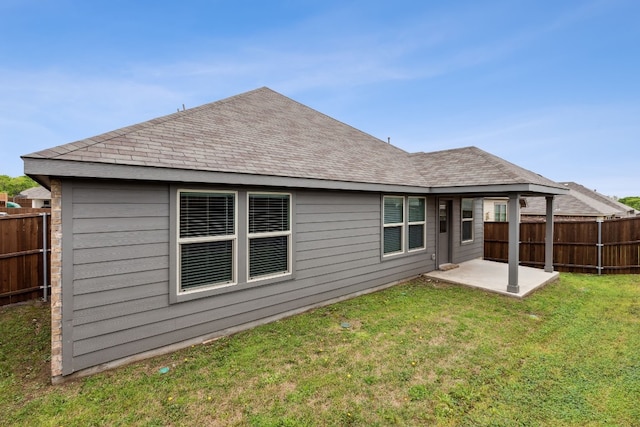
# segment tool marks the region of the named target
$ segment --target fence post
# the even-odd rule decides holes
[[[598,216],[597,221],[598,235],[597,240],[598,238],[597,245],[597,267],[598,275],[601,275],[603,267],[602,266],[602,246],[603,248],[602,239],[602,226],[603,218]]]
[[[554,272],[553,257],[554,253],[553,249],[554,229],[554,196],[546,196],[546,213],[545,236],[545,249],[544,272]]]
[[[47,276],[48,266],[47,253],[48,249],[47,244],[47,232],[48,234],[47,225],[47,212],[41,214],[43,221],[43,238],[42,242],[43,266],[43,300],[46,302],[48,299],[48,274]]]

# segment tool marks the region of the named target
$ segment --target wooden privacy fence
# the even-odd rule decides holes
[[[0,216],[0,306],[42,297],[46,299],[49,291],[50,275],[50,214],[44,212],[19,215]]]
[[[617,274],[640,273],[640,218],[626,218],[598,222],[594,221],[562,222],[554,222],[554,239],[553,262],[556,271],[607,274]],[[520,265],[539,267],[544,267],[545,223],[520,223]],[[508,223],[500,222],[486,222],[484,229],[484,259],[503,262],[508,262]]]
[[[11,215],[23,214],[44,213],[50,213],[51,209],[49,208],[33,208],[29,207],[13,208],[9,208],[0,206],[0,213],[4,212]]]

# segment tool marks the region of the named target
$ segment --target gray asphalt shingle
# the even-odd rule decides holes
[[[633,216],[637,213],[632,208],[574,182],[562,182],[561,185],[570,190],[568,194],[555,196],[554,205],[554,214],[566,216],[603,216],[607,217],[611,216],[622,217]],[[546,211],[546,203],[544,199],[539,197],[527,197],[527,206],[521,209],[521,213],[525,215],[543,215]]]
[[[267,88],[261,88],[249,92],[68,144],[23,156],[24,158],[45,159],[179,169],[222,172],[367,183],[429,187],[530,183],[554,187],[560,187],[556,183],[474,147],[428,153],[410,154],[392,145],[301,104]]]
[[[420,169],[425,180],[432,187],[450,187],[474,185],[492,185],[528,183],[554,187],[561,187],[557,183],[542,176],[475,147],[471,146],[462,148],[446,150],[428,153],[416,153],[411,155],[415,165]]]

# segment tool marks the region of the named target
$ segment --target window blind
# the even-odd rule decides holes
[[[462,218],[465,219],[472,219],[473,217],[473,199],[462,199]]]
[[[216,193],[188,192],[181,192],[180,197],[180,238],[229,235],[234,234],[235,203],[234,202],[234,194]]]
[[[409,226],[408,231],[408,249],[411,250],[425,248],[426,203],[426,199],[422,197],[408,197],[408,222]]]
[[[179,191],[179,237],[178,241],[179,255],[179,291],[186,291],[201,287],[225,284],[234,282],[235,244],[235,193],[186,191]]]
[[[424,236],[424,225],[420,224],[416,225],[409,225],[409,249],[416,249],[425,247]]]
[[[273,237],[257,238],[250,239],[249,248],[250,263],[249,268],[249,274],[250,278],[281,273],[286,273],[288,270],[288,236],[277,236]]]
[[[421,222],[425,221],[425,199],[416,197],[409,197],[408,206],[409,204],[408,221],[411,222]]]
[[[289,267],[291,226],[290,221],[290,195],[286,194],[253,193],[249,194],[248,209],[249,269],[249,280],[261,277],[288,273]]]
[[[233,281],[233,242],[229,240],[217,241],[186,244],[181,245],[181,286],[183,290],[186,290],[208,285],[229,283]]]
[[[384,227],[384,254],[398,252],[402,251],[402,233],[403,227]]]
[[[404,197],[384,197],[384,224],[390,224],[401,223],[404,221],[403,214],[403,207]]]
[[[462,220],[462,228],[461,232],[462,236],[462,241],[469,241],[473,240],[473,207],[474,203],[473,199],[462,199],[461,205],[462,213],[461,212]]]

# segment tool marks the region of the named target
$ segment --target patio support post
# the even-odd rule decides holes
[[[508,281],[507,292],[513,293],[517,293],[520,291],[518,278],[519,256],[520,232],[520,195],[516,193],[509,194],[508,209],[509,239],[508,246]]]
[[[554,196],[546,196],[546,227],[545,250],[545,263],[544,272],[554,272],[553,261],[554,216],[553,214],[554,208]]]

